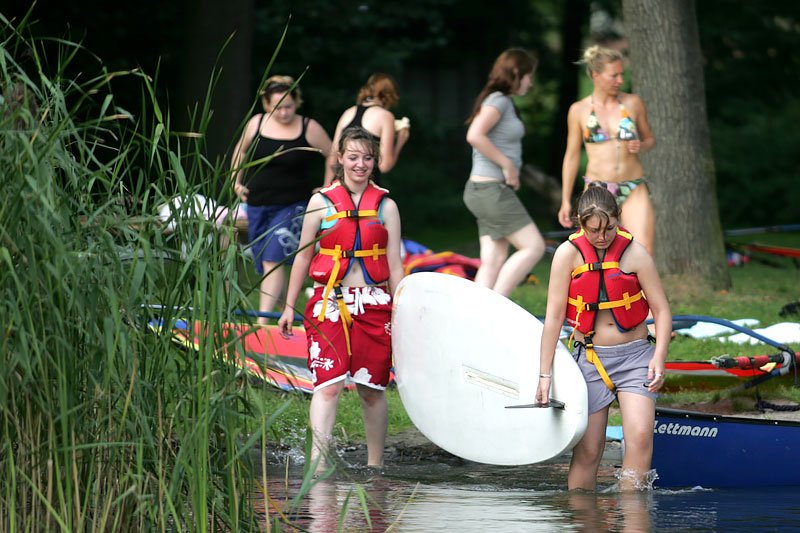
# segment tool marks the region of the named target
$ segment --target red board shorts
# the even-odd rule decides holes
[[[389,382],[391,363],[391,323],[392,301],[391,296],[384,288],[372,286],[360,287],[341,287],[344,301],[353,320],[349,333],[352,356],[348,355],[347,342],[334,290],[330,292],[324,323],[317,319],[321,310],[324,287],[316,287],[305,309],[305,328],[309,353],[307,365],[312,374],[314,391],[344,379],[379,390],[385,390]]]

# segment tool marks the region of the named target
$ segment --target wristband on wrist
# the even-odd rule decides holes
[[[539,377],[542,378],[550,378],[553,376],[550,374],[539,374]]]

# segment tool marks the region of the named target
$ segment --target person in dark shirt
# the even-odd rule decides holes
[[[285,288],[287,279],[284,265],[291,264],[298,245],[305,207],[313,190],[325,181],[318,178],[320,153],[325,159],[331,151],[331,140],[324,128],[315,120],[296,114],[302,102],[300,90],[293,78],[286,76],[273,76],[268,79],[261,93],[264,112],[251,118],[235,148],[232,163],[235,193],[247,206],[248,234],[257,272],[262,276],[259,311],[271,312]],[[265,324],[267,319],[260,316],[259,323]]]
[[[372,178],[374,182],[380,184],[382,174],[388,173],[395,165],[403,148],[409,137],[410,123],[407,117],[396,120],[390,109],[398,103],[399,97],[396,83],[392,77],[383,73],[375,73],[370,76],[365,84],[360,90],[356,99],[356,105],[348,108],[343,112],[337,124],[334,135],[334,146],[337,146],[342,130],[348,127],[362,127],[378,140],[380,148],[380,162]],[[328,165],[332,170],[336,166],[337,154],[331,153],[328,158]],[[326,174],[326,186],[333,179],[333,173],[330,169]]]

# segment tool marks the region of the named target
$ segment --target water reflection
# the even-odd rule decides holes
[[[534,491],[499,491],[488,486],[462,487],[431,485],[418,485],[412,495],[407,495],[407,506],[392,531],[405,532],[444,531],[476,532],[497,530],[506,532],[523,531],[553,531],[561,529],[568,516],[567,511],[553,504],[551,498],[543,498]]]
[[[301,469],[293,469],[286,472],[271,472],[267,484],[267,491],[270,507],[271,526],[277,520],[281,522],[281,530],[288,530],[287,525],[299,531],[320,532],[352,531],[365,532],[383,532],[388,530],[397,511],[393,504],[387,504],[387,496],[402,493],[405,483],[396,483],[380,476],[366,475],[361,472],[339,472],[328,478],[307,481],[304,487]],[[262,522],[266,527],[262,490],[251,496],[261,510]]]
[[[647,532],[652,530],[651,510],[652,506],[652,492],[599,493],[577,492],[571,492],[566,497],[571,514],[570,523],[580,532],[616,531],[629,533],[640,532]]]
[[[800,531],[800,488],[713,491],[698,488],[682,490],[657,490],[634,493],[618,493],[613,462],[601,465],[599,478],[601,490],[595,493],[571,493],[566,490],[566,460],[551,463],[521,467],[500,467],[475,464],[411,463],[390,465],[382,472],[343,466],[327,479],[319,480],[307,490],[302,487],[302,467],[268,469],[268,488],[272,518],[283,512],[281,531],[333,532],[338,531],[379,532],[482,531],[568,531],[585,532],[608,531],[635,532],[666,531],[748,531],[759,530]],[[254,498],[263,502],[263,493]]]
[[[388,518],[391,512],[387,512],[387,493],[397,490],[390,481],[380,478],[374,478],[361,483],[323,480],[319,481],[310,488],[307,497],[308,518],[306,527],[308,531],[316,533],[339,531],[385,532],[392,521]]]

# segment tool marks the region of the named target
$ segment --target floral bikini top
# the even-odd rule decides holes
[[[584,131],[584,143],[599,143],[611,140],[611,136],[600,124],[594,109],[593,99],[591,99],[592,107]],[[617,139],[623,141],[638,140],[638,136],[636,124],[629,116],[624,105],[618,100],[620,108],[620,114],[621,116],[618,130]]]

